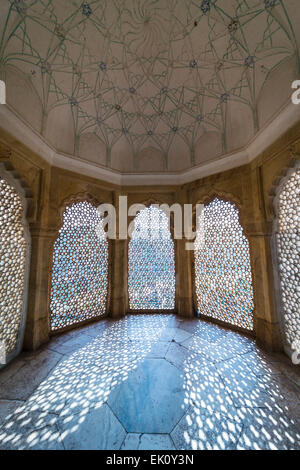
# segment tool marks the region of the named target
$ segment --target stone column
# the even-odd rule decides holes
[[[192,258],[195,252],[187,250],[185,245],[188,240],[184,238],[181,240],[176,240],[175,244],[176,254],[176,284],[177,306],[177,312],[179,316],[187,317],[191,318],[194,314],[193,307],[193,283],[192,262]]]
[[[109,316],[113,318],[118,318],[123,317],[127,314],[128,298],[128,241],[117,239],[115,240],[111,240],[111,295]]]
[[[118,318],[126,316],[128,305],[128,239],[120,239],[119,226],[119,198],[122,194],[119,191],[115,191],[114,196],[114,206],[116,210],[116,239],[110,241],[111,245],[111,276],[110,303],[109,316],[112,318]],[[127,213],[126,215],[126,224],[127,222]]]
[[[176,198],[176,202],[180,203],[182,210],[182,238],[175,241],[175,246],[176,254],[175,258],[176,274],[176,307],[178,315],[191,318],[194,314],[193,307],[193,273],[192,269],[194,252],[186,249],[186,243],[190,243],[192,241],[186,239],[184,235],[184,205],[189,202],[186,189],[182,187],[177,191]],[[173,230],[173,234],[175,234],[175,230]]]
[[[254,293],[254,325],[257,343],[272,351],[282,351],[281,327],[277,312],[274,285],[274,277],[271,248],[272,230],[272,220],[268,220],[267,210],[264,197],[263,184],[260,169],[255,167],[249,175],[251,184],[251,192],[245,183],[244,188],[244,206],[246,210],[243,215],[243,226],[247,237],[249,241]]]
[[[264,230],[255,233],[253,231],[247,234],[250,246],[250,253],[252,264],[253,285],[254,293],[255,315],[255,330],[257,342],[272,351],[282,351],[281,327],[276,312],[274,290],[272,258],[271,253],[271,234]]]
[[[50,272],[51,258],[55,236],[55,231],[51,230],[31,227],[31,251],[30,270],[28,300],[27,316],[24,340],[24,349],[29,350],[34,350],[49,340],[50,331],[49,308],[50,280]]]

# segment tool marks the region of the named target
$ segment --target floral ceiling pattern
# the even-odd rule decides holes
[[[71,114],[73,138],[73,154],[78,156],[81,136],[89,133],[96,135],[106,147],[105,165],[110,167],[113,148],[122,138],[130,146],[135,166],[140,152],[149,147],[157,149],[163,156],[163,167],[167,171],[170,152],[177,144],[184,145],[188,153],[189,167],[195,164],[195,147],[199,138],[208,132],[217,132],[221,137],[222,153],[229,151],[227,139],[228,108],[231,103],[247,109],[254,135],[259,130],[257,99],[271,73],[287,60],[293,59],[299,68],[299,56],[293,14],[299,2],[294,0],[75,0],[1,0],[0,13],[0,73],[8,68],[20,70],[31,83],[41,103],[42,117],[40,133],[45,133],[48,118],[54,109],[68,107]]]

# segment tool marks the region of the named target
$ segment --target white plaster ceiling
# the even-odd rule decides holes
[[[64,159],[101,169],[109,174],[146,175],[153,173],[163,175],[200,173],[196,169],[213,165],[214,171],[224,168],[224,158],[230,157],[232,167],[246,162],[245,149],[274,122],[283,122],[280,113],[290,99],[292,81],[299,77],[300,10],[298,0],[80,0],[0,0],[0,78],[5,79],[7,87],[7,108],[33,131],[35,136],[56,155],[56,162],[62,167]],[[279,131],[293,122],[290,116]],[[2,119],[1,127],[8,126]]]

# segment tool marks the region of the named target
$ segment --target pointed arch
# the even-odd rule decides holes
[[[109,245],[102,224],[102,220],[97,211],[98,202],[89,194],[81,194],[72,197],[65,201],[62,211],[62,224],[54,243],[52,259],[50,296],[49,302],[50,306],[50,328],[53,333],[102,317],[107,314],[109,287]]]
[[[134,228],[129,244],[128,261],[128,279],[129,309],[132,311],[159,311],[163,310],[172,311],[175,309],[175,260],[174,243],[171,236],[168,217],[165,212],[152,204],[149,205],[136,214]]]
[[[254,309],[252,276],[249,243],[244,233],[240,220],[239,208],[233,202],[218,196],[207,198],[196,238],[196,245],[194,267],[196,302],[197,311],[204,317],[212,318],[220,322],[232,325],[240,329],[250,331],[254,330]]]

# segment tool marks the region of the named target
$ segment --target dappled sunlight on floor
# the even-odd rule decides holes
[[[53,338],[47,346],[34,353],[24,353],[0,372],[0,449],[133,449],[144,448],[167,449],[299,449],[300,429],[300,408],[299,367],[293,366],[286,357],[260,351],[253,339],[207,322],[196,320],[180,320],[175,315],[130,315],[118,321],[104,320]]]

